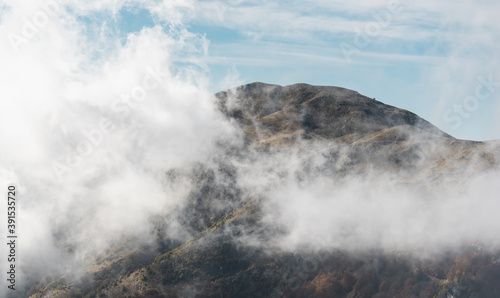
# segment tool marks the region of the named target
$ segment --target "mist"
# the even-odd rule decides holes
[[[241,141],[235,127],[218,113],[201,70],[204,66],[194,59],[186,61],[193,51],[204,52],[205,39],[172,24],[170,33],[158,26],[128,35],[123,45],[117,36],[109,35],[104,21],[99,42],[89,42],[88,27],[77,18],[95,9],[91,7],[75,7],[75,2],[64,5],[54,1],[46,13],[44,7],[11,2],[2,16],[1,30],[25,38],[19,43],[1,42],[0,52],[3,62],[1,75],[0,107],[2,122],[0,133],[2,139],[0,176],[4,184],[15,184],[18,190],[18,220],[20,272],[18,278],[22,287],[40,276],[57,272],[73,271],[78,275],[84,268],[84,261],[119,241],[132,238],[137,245],[153,242],[151,217],[176,205],[183,198],[163,187],[165,171],[172,167],[194,162],[205,161],[217,151],[218,143],[237,144]],[[18,20],[36,14],[49,18],[37,26],[29,23],[26,32],[35,28],[30,39],[23,37]],[[173,64],[182,59],[187,66],[180,69]],[[2,237],[6,239],[5,224],[2,228]],[[6,268],[6,261],[2,257],[1,267]],[[6,212],[6,205],[2,204],[2,212]]]
[[[52,5],[47,8],[11,2],[4,4],[7,8],[1,15],[0,32],[18,34],[0,45],[0,56],[3,62],[0,78],[0,136],[4,143],[0,150],[0,176],[4,184],[15,184],[19,192],[18,210],[20,283],[32,283],[44,275],[69,272],[77,276],[82,275],[93,258],[116,245],[126,243],[132,248],[157,245],[155,235],[160,224],[165,239],[185,241],[200,231],[196,225],[188,225],[194,215],[186,215],[201,179],[207,171],[222,190],[216,201],[203,201],[216,215],[258,198],[262,214],[256,226],[240,226],[238,235],[225,231],[240,245],[263,248],[268,252],[310,250],[347,250],[353,253],[374,250],[411,252],[418,256],[429,256],[474,243],[483,243],[499,250],[500,171],[494,168],[483,172],[483,157],[479,154],[470,158],[467,167],[460,163],[454,167],[461,172],[461,179],[443,179],[442,185],[413,175],[417,172],[403,171],[392,174],[373,163],[371,168],[340,173],[350,162],[350,146],[332,141],[319,142],[299,141],[296,148],[257,148],[245,145],[242,125],[218,110],[218,99],[212,94],[203,58],[209,44],[205,37],[189,32],[182,22],[191,12],[192,2],[164,5],[154,13],[170,30],[164,30],[160,25],[129,34],[122,40],[103,21],[90,32],[81,18],[96,10],[112,16],[127,3],[103,1],[96,7],[73,3]],[[446,156],[448,146],[436,142],[437,147],[421,155],[416,163],[438,155]],[[18,21],[44,12],[48,19],[32,28]],[[493,152],[496,165],[500,157],[499,145],[493,142],[485,145],[484,152]],[[223,86],[240,79],[234,73],[230,73]],[[7,232],[3,224],[1,236],[6,239]],[[1,258],[0,267],[6,268],[5,258]],[[6,205],[2,204],[0,212],[6,213]],[[31,32],[28,39],[21,31]],[[89,37],[98,34],[97,42]]]
[[[402,251],[413,253],[417,256],[425,257],[447,250],[459,249],[472,243],[485,243],[498,247],[497,234],[500,230],[500,226],[496,220],[499,205],[498,196],[499,189],[496,185],[499,177],[498,171],[474,177],[463,186],[451,185],[445,188],[423,189],[417,185],[396,183],[395,179],[382,171],[373,170],[366,176],[353,175],[345,177],[340,181],[336,181],[317,173],[311,173],[309,177],[302,175],[300,181],[296,178],[297,172],[286,168],[275,169],[277,164],[289,164],[291,159],[289,156],[280,160],[273,156],[273,174],[279,172],[286,177],[277,183],[273,183],[265,192],[267,197],[265,223],[270,226],[277,225],[284,227],[286,232],[275,245],[280,249],[293,251],[300,248],[321,249],[341,249],[353,252],[380,249],[387,252]],[[251,189],[255,189],[256,185],[252,185]]]

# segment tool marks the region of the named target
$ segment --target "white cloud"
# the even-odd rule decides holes
[[[164,170],[177,165],[206,159],[217,150],[216,141],[239,141],[232,126],[218,114],[213,104],[213,95],[208,90],[207,78],[201,73],[207,42],[203,37],[189,32],[183,26],[184,10],[192,5],[190,1],[162,2],[153,13],[171,23],[168,31],[156,26],[131,34],[123,44],[116,33],[104,34],[100,40],[86,34],[88,23],[76,16],[104,13],[103,23],[113,22],[112,15],[124,5],[141,5],[148,10],[151,3],[103,1],[89,4],[73,2],[59,6],[58,12],[42,25],[31,25],[35,30],[31,36],[23,36],[23,16],[31,20],[41,9],[36,1],[28,3],[9,2],[10,10],[0,21],[1,33],[15,33],[25,39],[16,50],[5,37],[0,43],[0,56],[3,62],[0,74],[0,119],[0,138],[10,145],[0,148],[0,176],[5,183],[16,183],[22,196],[19,205],[19,233],[23,240],[19,253],[25,263],[35,265],[24,270],[43,270],[46,274],[54,267],[71,265],[62,261],[54,262],[70,246],[74,246],[74,252],[80,261],[87,254],[128,236],[147,237],[150,230],[149,217],[174,203],[179,199],[162,187]],[[186,66],[180,69],[173,64],[181,60]],[[2,258],[1,267],[5,268],[6,260]]]
[[[20,232],[25,245],[20,246],[24,261],[43,259],[37,266],[44,269],[66,249],[59,241],[76,246],[78,257],[126,236],[140,236],[148,231],[148,216],[176,204],[180,196],[165,189],[160,181],[166,169],[194,161],[203,161],[217,150],[214,144],[218,139],[239,143],[238,133],[215,110],[208,87],[211,83],[205,74],[209,40],[188,30],[185,22],[192,21],[234,29],[255,38],[248,46],[271,47],[272,51],[261,51],[262,57],[251,56],[247,49],[237,53],[238,44],[217,45],[220,54],[211,60],[225,62],[236,56],[236,67],[229,72],[220,88],[241,82],[237,67],[239,63],[280,66],[290,61],[306,60],[320,63],[343,63],[338,57],[328,55],[329,37],[351,38],[355,27],[363,28],[371,10],[386,7],[383,1],[365,1],[359,4],[319,1],[274,3],[258,1],[113,1],[78,1],[60,2],[56,9],[47,11],[36,1],[4,1],[0,20],[0,35],[7,36],[0,41],[2,68],[0,72],[0,137],[5,145],[0,148],[0,176],[3,181],[17,183],[21,193]],[[460,96],[472,90],[468,84],[480,74],[498,74],[498,56],[490,54],[498,48],[498,28],[494,20],[497,4],[489,2],[472,6],[472,1],[462,5],[426,1],[410,4],[379,37],[391,40],[431,43],[441,40],[452,49],[443,56],[405,55],[396,49],[383,54],[367,51],[363,56],[394,61],[433,62],[429,80],[441,84],[444,91]],[[283,207],[285,217],[299,215],[296,230],[289,236],[296,239],[310,235],[301,223],[315,222],[318,212],[332,208],[314,188],[294,192],[298,199]],[[132,34],[123,42],[112,28],[115,16],[125,7],[145,8],[162,27],[147,28]],[[332,229],[347,211],[360,201],[355,199],[337,210],[337,221],[320,223]],[[255,172],[249,177],[250,185],[266,185],[270,182]],[[303,213],[304,199],[316,200],[320,208]],[[295,188],[276,190],[276,199],[286,196]],[[382,222],[382,228],[389,226],[388,233],[401,233],[395,226]],[[361,14],[354,21],[337,11]],[[402,201],[392,212],[401,211],[411,201]],[[443,94],[441,106],[446,107],[451,97]],[[359,223],[364,228],[375,228],[367,220]],[[436,26],[450,25],[449,30],[435,30]],[[470,74],[461,80],[451,73]],[[288,42],[301,42],[300,46],[286,47]],[[341,200],[351,198],[348,193],[340,193]],[[485,228],[481,223],[467,232]],[[471,207],[471,201],[465,200],[464,207]],[[83,15],[97,21],[93,25]],[[494,188],[487,198],[499,192]],[[363,209],[356,216],[363,216],[367,210]],[[290,56],[282,61],[274,57]],[[313,52],[320,45],[324,51]],[[479,56],[475,54],[478,48],[483,50]],[[477,214],[492,211],[480,209]],[[3,258],[0,267],[5,268]]]
[[[496,235],[500,232],[500,225],[496,218],[500,203],[497,198],[500,190],[496,182],[500,174],[498,170],[480,173],[473,169],[482,161],[480,157],[467,167],[452,159],[446,161],[463,171],[459,186],[446,177],[437,185],[432,186],[427,176],[410,174],[408,183],[382,166],[372,167],[366,166],[361,174],[335,174],[328,176],[324,171],[335,171],[344,162],[348,162],[349,147],[341,144],[318,142],[309,146],[307,151],[282,151],[269,154],[256,153],[238,165],[239,185],[251,195],[264,197],[262,227],[265,233],[271,233],[273,240],[261,242],[261,234],[243,233],[242,241],[247,244],[263,246],[273,250],[278,249],[293,251],[300,249],[340,249],[352,252],[380,249],[387,252],[405,252],[421,257],[433,256],[447,250],[457,250],[472,243],[481,243],[497,248],[500,244]],[[434,156],[449,153],[449,149],[436,143],[431,150],[419,153],[425,165]],[[499,150],[492,146],[488,150]],[[273,235],[273,230],[281,232]]]

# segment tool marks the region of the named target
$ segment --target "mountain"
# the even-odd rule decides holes
[[[423,178],[427,180],[437,180],[441,177],[446,177],[446,181],[450,181],[461,168],[478,167],[472,171],[484,171],[496,164],[498,160],[493,153],[494,142],[487,143],[455,139],[420,117],[408,111],[387,105],[362,95],[355,91],[337,87],[315,86],[304,84],[297,84],[284,87],[259,83],[253,83],[230,90],[217,93],[220,110],[229,117],[238,120],[245,135],[248,146],[281,148],[285,146],[297,148],[310,143],[316,143],[313,154],[329,152],[338,162],[339,145],[347,152],[351,162],[340,166],[344,170],[357,170],[359,174],[367,165],[382,166],[390,173],[401,170],[412,173],[412,180]],[[472,162],[479,155],[480,160]]]
[[[220,154],[205,163],[196,163],[165,170],[165,185],[172,188],[188,185],[182,203],[167,212],[156,214],[151,220],[155,227],[150,237],[155,240],[143,245],[134,245],[136,239],[125,239],[98,255],[87,259],[84,274],[54,274],[46,276],[29,290],[30,297],[377,297],[500,297],[500,254],[498,249],[476,241],[462,242],[460,249],[445,245],[447,236],[454,239],[452,226],[445,234],[417,233],[419,241],[397,236],[386,244],[381,239],[396,234],[398,224],[389,223],[373,241],[362,230],[377,225],[378,216],[365,224],[359,204],[352,205],[352,214],[337,223],[334,217],[343,215],[333,209],[319,210],[310,217],[301,217],[300,210],[322,201],[308,194],[316,194],[327,201],[333,199],[328,194],[342,188],[347,193],[362,194],[378,202],[385,202],[375,193],[390,188],[395,194],[423,200],[408,208],[426,207],[425,202],[467,190],[468,181],[472,177],[495,172],[500,168],[500,147],[498,142],[479,142],[455,139],[411,112],[387,105],[349,89],[301,84],[283,86],[253,83],[215,94],[216,105],[224,117],[241,131],[243,141],[241,147],[220,143]],[[421,255],[421,249],[434,246],[439,251]],[[285,213],[287,206],[299,204],[292,214]],[[292,200],[295,193],[301,193],[305,189],[307,194]],[[308,227],[306,232],[296,231],[296,227]],[[404,206],[394,212],[406,212]],[[390,207],[397,199],[382,207]],[[303,226],[296,223],[305,218]],[[346,225],[337,231],[337,225]],[[291,237],[295,231],[299,238]]]
[[[290,85],[284,87],[259,83],[252,83],[232,90],[220,92],[216,96],[221,100],[220,107],[223,112],[244,124],[248,136],[252,141],[260,143],[277,142],[286,138],[297,136],[308,138],[316,138],[333,139],[348,136],[352,138],[373,133],[400,126],[409,126],[423,131],[429,134],[449,138],[451,137],[416,115],[408,111],[389,106],[351,90],[337,87],[314,86],[303,84]],[[235,95],[235,99],[228,103],[228,97]]]

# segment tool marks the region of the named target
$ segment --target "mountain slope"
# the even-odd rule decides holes
[[[411,193],[410,199],[423,199],[410,207],[426,207],[426,202],[461,193],[470,177],[497,171],[500,165],[500,145],[496,142],[477,142],[455,139],[411,112],[389,106],[351,90],[335,87],[322,87],[299,84],[284,87],[259,83],[254,83],[215,94],[219,109],[229,120],[237,123],[244,135],[244,146],[236,148],[221,146],[220,155],[209,161],[166,170],[165,185],[172,188],[190,185],[181,205],[152,217],[155,228],[151,235],[155,242],[142,246],[129,245],[135,240],[127,239],[88,261],[85,274],[79,277],[68,275],[47,277],[30,291],[33,297],[358,297],[494,297],[500,296],[500,250],[475,241],[461,243],[461,249],[446,246],[437,253],[421,256],[420,249],[427,247],[425,242],[402,238],[405,242],[384,244],[377,238],[364,246],[355,241],[375,222],[364,225],[357,209],[363,207],[356,204],[344,221],[325,227],[329,217],[343,217],[333,208],[325,211],[326,219],[314,214],[303,225],[309,229],[300,236],[316,235],[314,229],[321,230],[320,237],[311,240],[291,239],[299,244],[293,248],[287,238],[295,232],[291,226],[302,219],[297,213],[285,213],[287,207],[298,201],[283,202],[295,193],[307,189],[313,196],[299,197],[299,211],[322,200],[324,195],[342,188],[354,195],[349,199],[356,200],[357,193],[370,198],[381,190],[389,189],[396,193],[396,200]],[[440,244],[447,243],[446,234],[421,238]],[[171,232],[180,226],[185,234],[172,236]],[[398,232],[387,226],[388,232],[380,231],[382,237]],[[339,231],[335,230],[337,225],[345,225]],[[404,205],[398,212],[407,212]],[[324,200],[334,200],[326,195]]]

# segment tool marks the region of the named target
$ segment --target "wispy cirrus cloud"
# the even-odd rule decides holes
[[[348,2],[319,0],[266,2],[257,1],[199,1],[194,10],[190,24],[204,28],[221,28],[233,34],[220,33],[208,34],[208,39],[216,35],[219,40],[211,43],[209,61],[221,69],[225,62],[241,66],[243,79],[246,72],[249,81],[259,80],[254,74],[258,70],[248,71],[248,64],[255,63],[256,67],[292,65],[300,65],[300,69],[279,72],[275,67],[274,83],[294,83],[285,79],[293,71],[297,72],[294,78],[300,77],[300,73],[317,71],[322,77],[307,76],[311,83],[325,83],[324,75],[329,70],[361,74],[346,81],[359,82],[345,86],[373,95],[382,96],[386,102],[416,111],[450,133],[463,138],[486,139],[500,137],[490,127],[496,111],[500,110],[496,94],[489,103],[483,103],[481,112],[476,113],[477,117],[463,122],[467,123],[456,130],[442,115],[455,104],[458,98],[466,98],[476,86],[477,78],[482,75],[492,75],[498,77],[500,29],[494,13],[500,10],[500,4],[493,1],[439,1],[421,1],[417,2],[385,0]],[[364,75],[360,65],[372,66],[378,65],[380,73],[376,79],[384,85],[394,85],[395,81],[406,78],[409,89],[413,85],[427,86],[420,92],[412,92],[411,96],[394,90],[392,94],[380,88],[370,87],[369,77]],[[329,84],[337,85],[346,83],[333,81]],[[410,65],[405,71],[404,65]],[[472,134],[480,129],[480,133]]]

